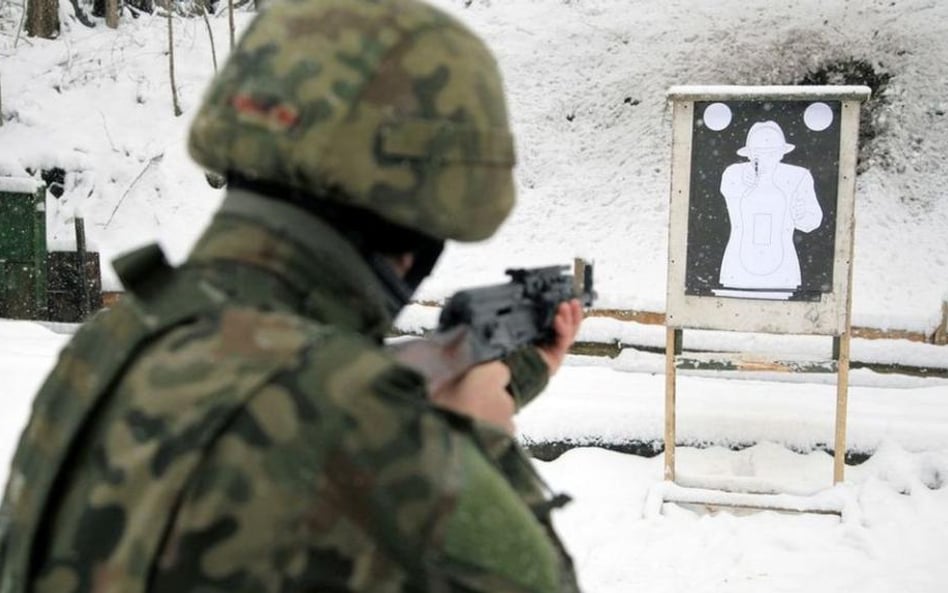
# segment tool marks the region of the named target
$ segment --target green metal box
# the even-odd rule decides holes
[[[20,178],[0,177],[0,317],[19,319],[41,319],[47,316],[47,296],[46,285],[47,263],[45,196],[46,190],[45,184],[32,178]]]

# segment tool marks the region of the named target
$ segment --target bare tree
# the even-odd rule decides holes
[[[208,17],[209,5],[210,0],[203,0],[200,4],[203,19],[206,26],[209,37],[212,60],[215,74],[217,71],[217,62],[215,44],[213,33]]]
[[[173,20],[172,0],[167,0],[166,2],[168,33],[168,44],[170,83],[172,92],[173,106],[175,117],[180,116],[183,112],[180,107],[176,86],[175,76],[174,55]]]
[[[115,29],[118,25],[118,0],[106,0],[105,5],[105,12],[106,26]]]
[[[235,35],[234,12],[234,0],[228,0],[229,25],[230,41],[230,49],[233,50],[235,43]]]
[[[16,35],[14,41],[13,47],[16,48],[18,44],[21,34],[23,30],[26,17],[26,4],[25,0],[21,5],[22,7],[20,20],[17,26],[16,31]]]
[[[69,0],[73,8],[75,16],[80,23],[87,27],[91,28],[95,28],[95,23],[90,20],[88,16],[79,4],[79,0]]]
[[[29,36],[51,39],[58,37],[60,30],[60,25],[58,13],[59,8],[59,4],[58,0],[28,0],[26,18],[26,29]]]

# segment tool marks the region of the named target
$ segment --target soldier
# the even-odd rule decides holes
[[[16,454],[3,504],[0,593],[70,593],[372,591],[535,593],[578,591],[571,563],[550,525],[549,514],[561,498],[551,497],[512,437],[512,413],[540,392],[575,338],[582,314],[576,300],[559,308],[553,345],[521,350],[505,360],[476,367],[430,398],[423,378],[382,348],[382,334],[439,257],[444,240],[474,241],[491,236],[513,206],[513,151],[499,74],[485,44],[455,20],[417,0],[282,0],[257,16],[210,89],[191,130],[190,149],[198,163],[227,175],[230,184],[222,207],[182,267],[172,268],[154,245],[126,255],[115,263],[129,295],[79,329],[38,395]]]

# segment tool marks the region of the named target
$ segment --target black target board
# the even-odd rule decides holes
[[[848,296],[852,238],[852,217],[859,106],[868,94],[864,87],[677,87],[668,93],[674,105],[673,175],[670,218],[668,311],[671,321],[680,320],[692,327],[809,333],[835,333],[840,326]]]
[[[698,102],[694,103],[691,182],[686,263],[686,294],[704,296],[718,294],[732,298],[760,298],[816,300],[832,290],[839,158],[840,101],[768,101]]]

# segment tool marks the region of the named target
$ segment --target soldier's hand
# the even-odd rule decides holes
[[[510,368],[500,360],[474,366],[458,380],[447,385],[430,396],[435,405],[491,424],[512,435],[515,431],[513,420],[515,409],[515,402],[506,388],[511,379]]]
[[[540,355],[547,364],[551,376],[558,371],[569,349],[574,342],[579,330],[583,317],[582,305],[577,298],[560,304],[553,325],[556,337],[552,344],[546,345],[538,348]]]

